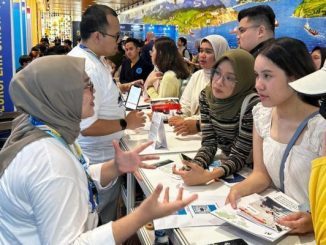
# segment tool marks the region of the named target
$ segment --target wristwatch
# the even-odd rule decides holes
[[[121,119],[119,120],[120,124],[122,130],[125,130],[127,126],[127,121],[125,119]]]

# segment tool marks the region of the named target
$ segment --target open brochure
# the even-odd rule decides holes
[[[270,241],[274,241],[286,234],[290,229],[277,223],[277,220],[287,215],[298,211],[298,203],[294,200],[281,192],[273,192],[263,197],[257,194],[255,194],[241,198],[237,205],[238,209],[233,209],[230,204],[227,205],[217,210],[212,212],[212,214],[241,229],[257,236]]]

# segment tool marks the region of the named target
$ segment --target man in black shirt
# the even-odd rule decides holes
[[[238,18],[239,26],[237,30],[237,39],[239,47],[251,53],[255,58],[263,46],[269,41],[274,39],[275,21],[275,14],[272,8],[267,5],[260,5],[241,10],[238,14]]]
[[[140,43],[137,39],[133,38],[128,38],[125,42],[125,54],[127,58],[123,62],[121,68],[120,77],[120,81],[119,81],[121,84],[134,82],[138,80],[140,80],[145,81],[147,77],[152,70],[152,66],[145,61],[140,55]]]

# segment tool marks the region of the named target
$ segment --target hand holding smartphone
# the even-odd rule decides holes
[[[193,159],[182,153],[179,154],[179,155],[181,159],[182,160],[191,162]],[[180,169],[185,171],[189,171],[192,169],[188,166],[186,165],[182,165],[184,166]]]

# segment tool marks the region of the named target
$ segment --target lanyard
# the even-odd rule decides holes
[[[79,47],[89,53],[96,57],[100,62],[103,65],[107,68],[107,67],[99,57],[100,56],[98,56],[90,49],[86,46],[82,44],[79,44]],[[119,92],[118,103],[118,105],[124,106],[125,104],[125,102],[122,95],[119,87],[117,83],[113,77],[112,79],[113,81],[117,87]]]
[[[98,204],[98,194],[97,189],[94,182],[90,176],[88,170],[87,162],[82,152],[80,145],[76,142],[72,145],[68,145],[66,142],[58,132],[54,129],[46,125],[42,122],[35,118],[31,116],[30,115],[29,121],[30,119],[31,124],[50,135],[51,136],[56,139],[66,147],[78,160],[81,164],[87,177],[89,194],[89,202],[91,203],[92,209],[92,213],[95,212]]]
[[[86,46],[82,44],[79,44],[79,47],[89,53],[96,57],[100,62],[104,65],[102,61],[101,60],[98,55],[97,55],[90,49]]]

